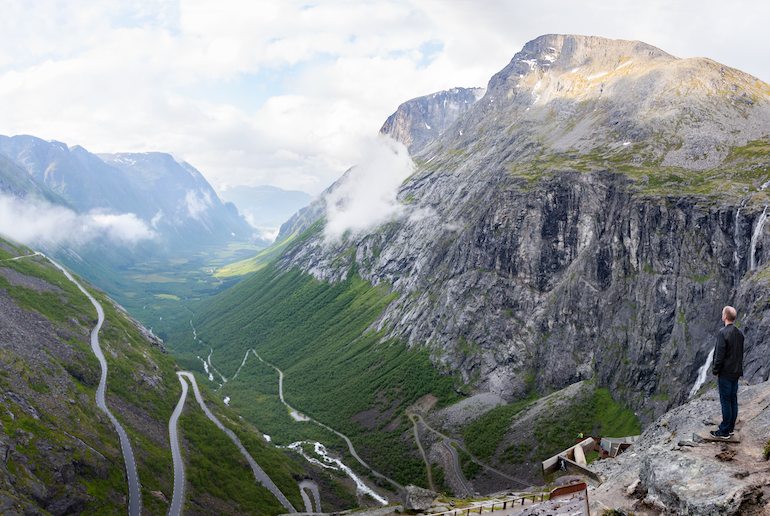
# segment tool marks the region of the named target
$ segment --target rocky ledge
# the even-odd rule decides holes
[[[592,512],[599,514],[608,509],[631,512],[635,514],[770,515],[770,463],[765,457],[765,448],[770,438],[770,381],[754,385],[741,385],[739,392],[739,419],[735,429],[739,444],[703,442],[699,437],[707,435],[721,419],[718,393],[713,390],[665,414],[647,429],[631,450],[617,459],[596,462],[592,467],[605,481],[590,493]]]

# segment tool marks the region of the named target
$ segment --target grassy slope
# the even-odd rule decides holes
[[[285,396],[293,406],[350,436],[365,459],[400,482],[424,483],[424,467],[409,436],[409,424],[402,411],[421,396],[431,391],[444,403],[456,400],[452,379],[437,373],[424,351],[411,351],[397,341],[380,342],[382,336],[369,329],[394,296],[386,286],[373,286],[354,275],[343,283],[327,284],[298,271],[282,272],[270,265],[202,306],[195,322],[199,336],[215,349],[214,364],[230,377],[240,364],[247,349],[252,347],[286,373]],[[279,442],[288,442],[310,433],[309,437],[318,436],[318,431],[306,423],[296,424],[289,420],[275,398],[277,377],[273,370],[257,363],[252,373],[254,382],[227,384],[235,406],[244,408],[243,414]],[[353,420],[354,416],[372,408],[373,412],[367,428]],[[263,410],[248,409],[251,402]]]
[[[536,418],[530,434],[519,438],[519,442],[508,446],[500,453],[498,458],[501,462],[519,464],[529,461],[533,462],[542,461],[574,443],[575,437],[579,434],[609,437],[620,437],[642,433],[638,419],[633,412],[614,401],[608,389],[591,386],[567,404]],[[525,400],[520,402],[495,408],[466,427],[463,436],[468,449],[480,458],[489,459],[495,455],[517,415],[533,401]]]
[[[119,467],[111,468],[107,476],[85,474],[80,480],[93,498],[86,508],[86,513],[99,513],[119,510],[126,492],[119,445],[112,427],[95,406],[94,397],[99,375],[99,366],[90,349],[88,333],[95,320],[95,310],[85,296],[57,270],[41,257],[5,262],[1,265],[30,277],[42,279],[61,290],[56,292],[41,292],[15,285],[0,277],[0,287],[23,309],[41,314],[53,323],[60,333],[72,335],[67,344],[73,348],[76,360],[61,358],[46,350],[46,354],[50,360],[47,370],[39,373],[41,383],[55,382],[52,378],[64,378],[66,390],[57,392],[47,405],[38,404],[39,411],[46,415],[32,428],[33,441],[63,443],[69,440],[61,434],[66,432],[90,445]],[[101,335],[101,342],[109,365],[108,388],[108,403],[122,422],[131,436],[143,486],[143,503],[150,512],[165,511],[165,505],[149,494],[152,489],[170,493],[171,482],[168,473],[171,467],[170,453],[162,439],[166,436],[155,433],[167,419],[179,388],[167,382],[173,375],[173,361],[158,348],[150,345],[140,336],[138,330],[99,293],[93,292],[105,308],[106,318]],[[133,371],[150,371],[160,379],[156,386],[137,384]],[[48,465],[44,454],[35,454],[33,458],[43,471]],[[148,418],[154,423],[143,427],[136,417]],[[12,255],[0,252],[0,260]],[[6,431],[11,430],[13,423],[6,423]],[[18,254],[28,254],[28,250],[20,249]],[[67,399],[75,400],[68,407]]]
[[[0,288],[22,309],[42,315],[54,324],[62,349],[33,350],[46,358],[42,365],[31,365],[29,357],[15,353],[12,347],[0,346],[0,385],[19,394],[37,410],[41,418],[32,418],[22,405],[8,404],[0,416],[3,431],[7,436],[29,435],[20,451],[25,458],[12,454],[8,463],[23,499],[26,487],[41,481],[53,494],[68,487],[57,480],[58,463],[47,450],[52,447],[72,451],[65,459],[79,465],[74,481],[91,498],[83,509],[84,514],[123,513],[127,491],[120,448],[113,428],[95,406],[94,398],[99,376],[99,365],[91,351],[87,336],[96,319],[95,310],[85,296],[57,270],[40,257],[11,261],[6,259],[31,252],[0,240],[0,262],[0,266],[46,282],[59,290],[42,292],[14,284],[0,275]],[[159,490],[170,500],[172,489],[172,467],[166,424],[181,391],[175,372],[177,368],[172,357],[143,338],[136,327],[101,292],[90,290],[104,308],[107,316],[99,337],[109,366],[107,402],[128,432],[137,461],[142,488],[144,511],[149,514],[163,514],[168,504],[150,492]],[[211,511],[228,507],[232,513],[276,514],[284,510],[267,490],[254,483],[249,468],[234,446],[202,413],[190,394],[181,424],[189,480],[198,509]],[[233,414],[230,410],[221,406],[213,407],[242,440],[254,457],[297,506],[302,504],[293,476],[302,476],[303,470],[282,452],[266,445],[256,437],[254,429],[221,414]],[[237,476],[235,494],[225,483]]]
[[[242,276],[261,270],[280,255],[297,237],[296,233],[291,235],[279,242],[261,251],[254,256],[243,260],[228,264],[218,269],[214,275],[216,278],[226,278]]]
[[[208,420],[191,396],[187,401],[191,404],[180,419],[181,432],[192,449],[188,459],[187,481],[190,487],[187,500],[187,509],[195,509],[205,505],[208,498],[212,496],[219,499],[217,506],[221,512],[236,514],[280,514],[286,511],[266,488],[256,486],[249,465],[227,436]],[[288,460],[282,452],[266,445],[257,437],[254,430],[230,420],[226,424],[237,433],[244,445],[297,509],[304,506],[294,476],[301,478],[305,473],[298,465]]]
[[[695,195],[725,199],[740,199],[750,195],[766,198],[766,194],[759,188],[770,179],[770,162],[767,155],[770,150],[770,140],[765,138],[748,142],[743,146],[732,148],[723,162],[716,168],[704,170],[693,170],[662,165],[661,160],[651,158],[644,147],[638,149],[633,145],[619,151],[615,149],[595,149],[587,153],[545,153],[528,161],[510,163],[510,174],[533,183],[542,178],[564,171],[588,172],[607,171],[628,176],[633,181],[635,189],[644,194],[655,195]]]
[[[513,403],[496,407],[471,423],[463,429],[464,442],[470,451],[479,458],[486,460],[490,459],[507,431],[515,415],[531,403],[532,399],[528,399]]]

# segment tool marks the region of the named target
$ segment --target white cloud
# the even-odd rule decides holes
[[[385,136],[380,136],[367,141],[358,164],[346,173],[337,186],[326,198],[326,215],[325,238],[329,241],[339,240],[347,231],[356,234],[371,229],[400,215],[403,211],[403,207],[396,198],[399,186],[414,171],[414,165],[405,146]]]
[[[67,208],[50,204],[44,201],[19,198],[0,193],[0,232],[17,241],[29,245],[40,245],[55,246],[63,244],[74,245],[82,245],[94,239],[105,237],[116,243],[124,245],[132,245],[142,240],[153,239],[157,235],[145,225],[134,213],[112,214],[95,211],[84,214],[78,214]]]
[[[187,190],[185,197],[185,203],[188,214],[195,219],[200,219],[201,215],[211,206],[212,200],[208,192],[201,193],[193,190]]]
[[[313,3],[303,1],[115,0],[28,1],[4,0],[0,20],[0,98],[4,99],[0,134],[31,134],[81,145],[94,152],[161,150],[171,152],[202,170],[215,186],[269,184],[318,194],[352,164],[362,137],[374,134],[385,119],[403,100],[454,86],[483,86],[527,41],[543,33],[564,32],[643,40],[679,56],[705,55],[770,81],[770,62],[766,58],[766,20],[770,18],[770,2],[734,1],[728,10],[720,1],[620,1],[616,2],[553,0],[531,3],[491,0],[483,3],[430,0],[386,0],[371,2],[335,0]]]
[[[107,213],[92,212],[80,216],[82,225],[89,229],[93,228],[92,234],[97,235],[102,233],[110,239],[116,242],[126,244],[132,244],[142,240],[151,239],[155,237],[155,233],[140,219],[134,213],[113,214]]]

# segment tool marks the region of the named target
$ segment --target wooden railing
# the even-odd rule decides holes
[[[576,493],[585,492],[584,498],[586,505],[586,512],[588,509],[588,487],[586,483],[581,482],[553,489],[550,493],[543,492],[539,493],[521,495],[504,500],[488,502],[470,507],[460,508],[438,513],[431,513],[430,516],[469,516],[486,512],[492,512],[512,508],[517,505],[524,505],[528,500],[532,503],[541,503],[547,500],[572,495]]]
[[[490,512],[508,509],[518,505],[524,505],[528,500],[532,503],[540,503],[550,498],[550,493],[542,493],[521,495],[507,499],[490,502],[468,507],[458,508],[448,511],[437,513],[431,513],[430,516],[470,516],[476,514],[481,514],[484,512]]]

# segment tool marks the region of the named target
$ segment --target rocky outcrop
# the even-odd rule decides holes
[[[279,262],[286,269],[298,267],[323,280],[338,281],[354,270],[373,284],[386,283],[402,295],[384,312],[377,327],[416,346],[427,346],[440,369],[459,372],[465,382],[511,400],[524,395],[531,374],[538,391],[550,391],[593,376],[637,411],[645,424],[686,399],[711,346],[722,305],[746,299],[747,324],[762,320],[765,308],[751,280],[766,261],[767,233],[759,221],[768,199],[762,186],[770,177],[767,161],[767,142],[770,137],[770,86],[746,74],[706,59],[678,59],[643,43],[577,36],[547,35],[530,42],[489,84],[485,96],[454,122],[451,129],[413,154],[419,169],[400,187],[401,216],[376,230],[330,243],[317,234],[290,249]],[[770,366],[768,339],[748,328],[749,382],[763,381]]]
[[[386,121],[380,131],[405,145],[412,154],[419,152],[425,146],[445,133],[449,127],[470,110],[471,106],[483,96],[484,88],[453,88],[448,90],[416,98],[403,103],[398,108]]]
[[[591,491],[589,498],[593,503],[592,509],[599,513],[606,508],[621,509],[638,514],[760,514],[770,501],[770,469],[762,451],[770,436],[770,383],[764,382],[750,386],[742,385],[739,390],[740,414],[735,433],[741,444],[730,444],[703,442],[697,435],[705,435],[721,420],[718,397],[714,390],[664,415],[648,428],[630,450],[616,459],[596,462],[590,467],[600,473],[604,483]]]
[[[411,511],[424,511],[430,508],[438,495],[432,491],[412,485],[408,485],[404,490],[403,495],[403,504],[405,509]]]

